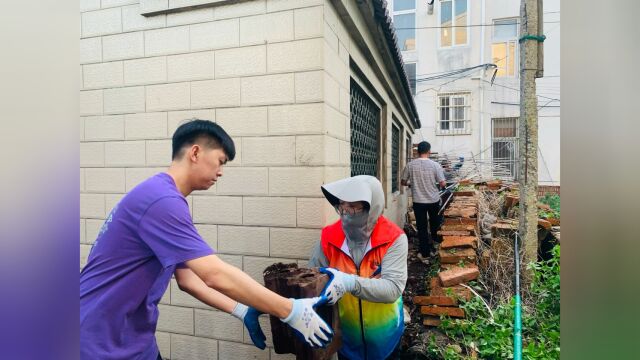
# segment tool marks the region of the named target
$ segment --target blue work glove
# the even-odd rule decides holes
[[[241,320],[247,329],[253,343],[257,347],[264,350],[266,346],[265,342],[266,338],[259,324],[258,317],[263,314],[259,311],[253,308],[240,303],[237,303],[231,314]]]
[[[291,313],[285,318],[281,320],[292,328],[297,337],[308,345],[313,348],[326,347],[333,337],[333,331],[319,315],[315,312],[315,308],[326,303],[327,299],[323,297],[313,297],[315,298],[293,299],[293,307]]]
[[[320,296],[326,296],[329,304],[331,305],[335,304],[338,300],[348,292],[355,290],[356,275],[347,274],[336,269],[332,268],[323,268],[325,267],[319,269],[320,272],[328,275],[330,279],[325,286]]]

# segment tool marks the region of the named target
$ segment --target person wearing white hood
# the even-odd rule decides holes
[[[359,175],[330,183],[321,187],[323,194],[340,215],[340,219],[322,230],[321,240],[312,251],[309,267],[321,267],[320,271],[329,275],[330,280],[323,290],[322,296],[327,296],[329,304],[338,303],[343,344],[339,351],[339,359],[354,359],[381,360],[391,358],[399,349],[404,327],[402,296],[407,278],[407,263],[408,241],[402,229],[382,215],[385,204],[384,193],[380,181],[373,176]]]

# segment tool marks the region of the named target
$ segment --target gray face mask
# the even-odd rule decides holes
[[[363,211],[354,215],[348,214],[344,214],[340,216],[342,224],[342,228],[348,240],[359,242],[366,242],[370,235],[367,224],[369,215],[368,211]]]

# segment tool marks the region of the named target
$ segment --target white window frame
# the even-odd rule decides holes
[[[452,26],[455,25],[455,19],[454,15],[455,11],[455,3],[459,1],[466,1],[467,5],[467,13],[465,26],[469,25],[471,14],[469,4],[470,6],[470,0],[438,0],[438,24],[439,28],[438,35],[438,47],[442,49],[450,49],[460,47],[465,47],[470,45],[471,43],[470,39],[471,35],[470,27],[465,27],[467,34],[466,43],[462,44],[454,44],[455,40],[455,33],[458,28],[454,27],[450,28],[452,32],[451,37],[452,41],[452,45],[442,45],[442,31],[444,30],[443,26],[441,22],[442,20],[441,16],[442,8],[441,3],[444,1],[450,1],[452,4],[452,12],[451,16],[452,22]]]
[[[449,92],[436,94],[436,135],[440,136],[449,135],[471,135],[470,97],[471,93],[466,91],[464,92]],[[441,117],[442,113],[441,98],[449,97],[449,105],[445,107],[449,108],[449,118],[444,120]],[[454,113],[451,108],[463,108],[463,119],[452,119],[452,114]],[[463,105],[452,105],[451,98],[463,98]],[[448,129],[443,129],[443,124],[448,124]]]
[[[392,18],[394,21],[394,26],[396,26],[395,21],[395,15],[402,15],[413,14],[414,18],[414,26],[418,27],[417,26],[417,17],[416,17],[418,2],[422,0],[415,0],[415,6],[413,9],[397,11],[394,11],[394,2],[390,2],[390,9],[392,14]],[[398,44],[398,46],[402,52],[410,52],[417,51],[417,47],[418,43],[417,38],[417,29],[414,29],[414,48],[410,50],[402,50],[401,44]]]
[[[507,78],[514,78],[518,77],[519,61],[519,46],[518,41],[519,33],[518,18],[501,18],[493,20],[492,43],[491,57],[493,62],[493,44],[505,44],[507,57],[506,60],[507,67],[504,75],[497,74],[496,77]],[[504,20],[511,20],[515,21],[516,33],[515,37],[497,38],[495,35],[496,22],[506,21]],[[514,75],[509,75],[508,67],[509,61],[509,44],[514,44],[513,74]]]

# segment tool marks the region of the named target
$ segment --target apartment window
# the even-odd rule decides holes
[[[395,0],[393,3],[393,20],[395,28],[399,47],[403,51],[415,50],[416,35],[415,24],[415,13],[416,11],[415,0]]]
[[[392,188],[392,192],[395,192],[399,190],[398,182],[399,174],[400,150],[400,129],[394,123],[392,126]]]
[[[510,117],[508,118],[492,118],[492,168],[493,176],[505,179],[517,179],[518,167],[518,140],[519,136],[518,121],[518,117]]]
[[[350,124],[351,129],[350,133],[351,145],[351,176],[362,175],[370,175],[375,177],[379,176],[378,172],[380,155],[379,137],[380,121],[380,110],[363,89],[352,79],[350,85],[350,111],[351,115]]]
[[[469,112],[469,93],[446,93],[444,94],[440,94],[439,93],[437,107],[438,114],[437,135],[443,135],[471,134],[471,130]]]
[[[496,76],[500,77],[511,76],[516,76],[517,73],[516,68],[518,66],[517,59],[518,30],[517,19],[514,18],[508,19],[495,20],[493,28],[492,58],[492,62],[497,65],[497,72]]]
[[[409,85],[412,93],[415,97],[416,91],[416,63],[405,63],[404,66],[405,71],[407,75],[409,81]]]
[[[462,45],[466,45],[468,41],[468,5],[467,0],[440,0],[440,47],[448,47]]]

